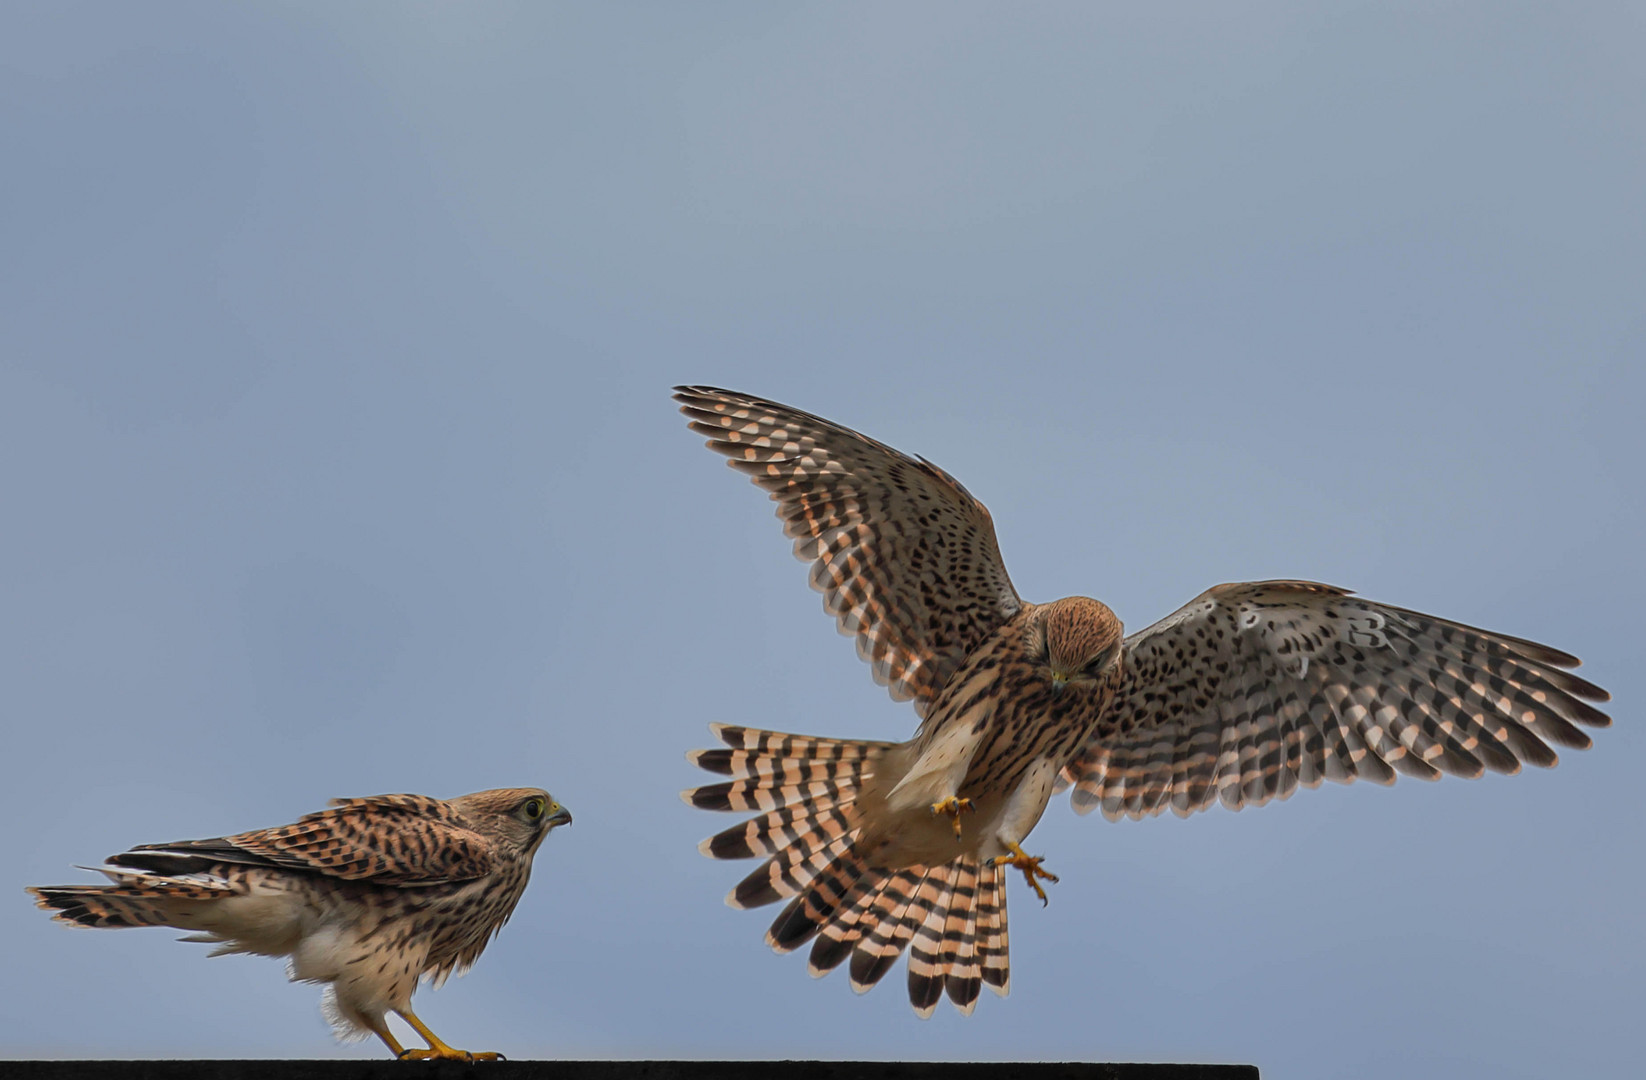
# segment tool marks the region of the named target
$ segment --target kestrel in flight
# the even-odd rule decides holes
[[[341,1039],[376,1034],[398,1058],[495,1059],[498,1053],[457,1051],[437,1038],[410,1009],[412,993],[425,975],[438,987],[451,973],[467,971],[509,917],[526,888],[534,855],[551,829],[571,822],[570,814],[541,789],[488,790],[445,801],[411,793],[333,800],[330,809],[306,815],[291,825],[211,839],[139,846],[108,859],[101,871],[113,884],[29,888],[39,907],[56,912],[55,920],[82,927],[168,926],[196,932],[181,940],[215,944],[212,954],[241,953],[288,957],[290,979],[324,983],[323,1010]],[[385,1023],[389,1010],[401,1016],[429,1044],[427,1049],[401,1047]]]
[[[1545,645],[1354,597],[1347,590],[1301,580],[1216,585],[1156,624],[1127,637],[1111,609],[1084,596],[1037,604],[1021,599],[1007,577],[988,510],[944,470],[831,422],[773,402],[709,387],[678,387],[675,396],[694,431],[768,493],[825,606],[894,699],[911,701],[922,720],[912,739],[901,743],[818,738],[716,723],[712,730],[729,747],[689,754],[694,764],[732,779],[683,793],[694,807],[759,813],[702,843],[710,857],[766,859],[727,898],[738,909],[787,900],[765,938],[780,953],[812,941],[809,969],[818,976],[847,961],[854,990],[868,990],[909,947],[908,990],[915,1011],[928,1017],[945,992],[962,1012],[971,1011],[984,984],[1004,995],[1009,983],[1005,872],[1016,867],[1044,902],[1040,880],[1057,880],[1021,847],[1055,791],[1070,785],[1076,812],[1100,808],[1109,819],[1259,804],[1329,780],[1392,783],[1398,772],[1426,779],[1556,764],[1550,745],[1587,749],[1591,739],[1575,725],[1606,727],[1609,717],[1586,702],[1609,700],[1606,691],[1568,672],[1579,660]]]

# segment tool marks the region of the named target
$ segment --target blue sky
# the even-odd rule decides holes
[[[0,373],[0,580],[10,904],[0,907],[0,1056],[378,1056],[380,1046],[332,1044],[311,987],[284,984],[277,964],[172,943],[167,932],[70,933],[30,907],[21,886],[83,879],[76,869],[124,846],[280,824],[339,795],[545,785],[577,815],[547,846],[516,918],[470,976],[419,998],[420,1014],[450,1042],[527,1057],[836,1057],[1248,1061],[1272,1077],[1633,1075],[1646,953],[1637,717],[1646,360],[1646,20],[1632,4],[751,5],[86,4],[12,5],[0,49],[5,206]],[[760,943],[769,914],[731,912],[720,899],[747,867],[703,860],[695,843],[729,822],[680,804],[711,721],[891,739],[914,730],[826,619],[760,494],[700,447],[667,400],[674,382],[718,383],[796,404],[938,461],[991,507],[1014,582],[1028,599],[1097,595],[1137,630],[1219,581],[1300,576],[1566,648],[1613,694],[1617,727],[1549,773],[1311,791],[1260,810],[1112,825],[1054,803],[1029,845],[1063,876],[1044,911],[1014,890],[1012,996],[919,1022],[894,977],[864,998]]]

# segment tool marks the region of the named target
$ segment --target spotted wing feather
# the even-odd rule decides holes
[[[950,675],[982,640],[1023,606],[1002,563],[989,511],[945,471],[822,418],[769,401],[709,387],[677,387],[675,396],[691,428],[772,496],[798,558],[812,564],[810,579],[843,633],[855,636],[860,656],[871,664],[874,677],[897,700],[912,700],[922,717]]]
[[[291,825],[210,839],[139,846],[108,860],[113,864],[163,873],[180,873],[180,860],[197,859],[210,862],[274,867],[390,886],[420,886],[475,879],[490,873],[496,864],[490,841],[470,828],[459,813],[445,801],[417,795],[386,795],[333,801],[331,808],[304,816]]]
[[[1588,703],[1609,700],[1607,692],[1563,669],[1578,665],[1576,657],[1533,642],[1358,598],[1343,589],[1309,582],[1272,581],[1215,586],[1169,617],[1126,639],[1123,681],[1106,714],[1063,774],[1077,812],[1100,808],[1108,818],[1149,816],[1169,808],[1183,817],[1219,801],[1233,809],[1286,797],[1298,788],[1362,778],[1391,784],[1398,772],[1430,780],[1446,773],[1474,778],[1487,770],[1512,774],[1524,763],[1547,767],[1558,760],[1550,745],[1586,749],[1591,740],[1577,725],[1605,727],[1610,717]]]

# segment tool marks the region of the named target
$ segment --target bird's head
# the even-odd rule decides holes
[[[1030,654],[1039,657],[1047,667],[1055,691],[1060,693],[1068,686],[1091,688],[1100,683],[1120,666],[1123,649],[1123,630],[1121,622],[1105,604],[1087,597],[1067,597],[1042,606],[1031,628]]]
[[[450,802],[465,817],[530,855],[554,827],[571,824],[572,816],[545,790],[533,788],[508,788],[479,792],[454,799]]]

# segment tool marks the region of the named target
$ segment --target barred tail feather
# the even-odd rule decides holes
[[[912,935],[917,921],[907,917],[914,894],[925,880],[926,867],[913,867],[898,872],[888,879],[863,918],[867,925],[852,955],[849,972],[853,990],[862,994],[876,984],[893,965]]]
[[[53,920],[78,927],[121,928],[177,925],[182,912],[230,894],[232,890],[226,884],[197,879],[179,880],[105,870],[116,884],[51,887],[30,887],[25,890],[35,897],[36,907],[53,912]]]
[[[726,900],[730,906],[743,910],[762,906],[799,895],[832,863],[846,854],[852,842],[851,835],[840,835],[821,847],[808,848],[797,845],[779,852],[738,884]]]
[[[743,909],[799,897],[830,865],[846,853],[855,834],[851,806],[863,781],[873,776],[874,762],[891,743],[827,739],[717,724],[710,729],[730,749],[694,750],[687,759],[708,771],[733,777],[728,782],[702,786],[682,793],[686,802],[701,808],[728,811],[760,811],[759,816],[707,839],[699,846],[705,855],[722,859],[770,856],[728,896],[728,904]],[[840,871],[861,874],[862,866],[844,862]],[[798,922],[789,933],[772,935],[785,940],[802,931]],[[831,886],[845,891],[854,877]]]
[[[862,781],[873,775],[874,760],[894,743],[828,739],[772,732],[715,723],[710,730],[731,748],[688,752],[687,760],[708,771],[732,777],[731,781],[693,788],[681,793],[687,804],[709,810],[770,812],[798,805],[814,810],[849,803]]]
[[[910,1002],[919,1016],[929,1018],[943,993],[947,973],[942,957],[950,901],[952,897],[952,880],[955,863],[930,869],[911,902],[909,912],[919,919],[910,942],[907,981]]]
[[[983,983],[1000,996],[1008,995],[1010,984],[1005,877],[1004,867],[986,864],[982,868],[981,885],[977,905],[977,926],[980,975]]]
[[[805,892],[794,899],[774,921],[766,936],[767,943],[779,952],[790,952],[816,937],[825,926],[831,926],[855,899],[859,884],[870,871],[861,856],[848,847],[814,878]]]
[[[820,927],[808,960],[808,971],[814,977],[820,977],[833,970],[849,957],[861,939],[875,924],[865,918],[897,877],[882,870],[865,872],[857,881],[850,892],[841,902],[832,920]]]
[[[977,911],[976,902],[981,874],[975,859],[961,859],[954,864],[947,920],[944,927],[940,963],[944,969],[945,991],[950,1000],[962,1014],[969,1015],[975,1006],[981,990],[981,970],[977,946]]]
[[[918,1016],[929,1017],[945,993],[963,1015],[972,1012],[984,984],[1003,996],[1008,990],[1009,976],[1002,869],[965,855],[943,866],[910,868],[884,877],[873,890],[865,889],[850,913],[855,919],[844,929],[826,928],[814,949],[813,967],[834,967],[849,954],[852,988],[861,993],[873,986],[891,969],[906,946],[909,950],[907,991]]]

